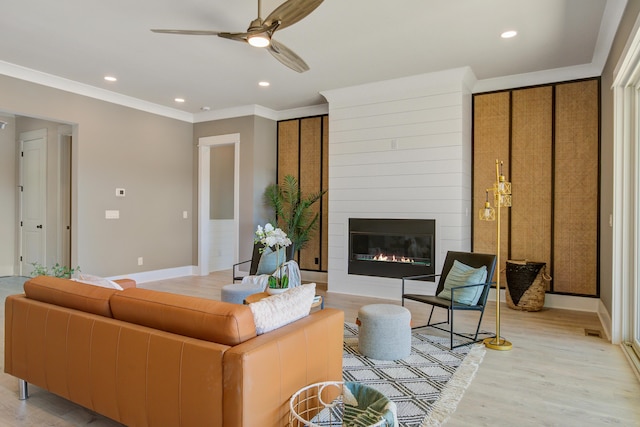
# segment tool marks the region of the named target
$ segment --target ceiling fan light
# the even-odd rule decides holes
[[[265,47],[269,46],[270,42],[270,38],[264,33],[258,33],[260,34],[250,35],[247,38],[248,43],[253,46],[256,47]]]

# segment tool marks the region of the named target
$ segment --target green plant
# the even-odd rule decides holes
[[[265,190],[264,197],[265,203],[270,207],[274,209],[275,217],[273,223],[276,224],[285,232],[292,242],[293,249],[291,250],[291,254],[298,250],[303,249],[312,237],[318,226],[319,214],[311,211],[312,205],[318,201],[326,193],[326,189],[321,191],[307,195],[303,195],[296,178],[291,175],[285,175],[283,185],[273,184],[269,185]]]
[[[80,267],[72,268],[65,266],[61,266],[58,262],[50,269],[47,267],[42,265],[37,262],[34,262],[30,264],[34,267],[31,273],[31,276],[34,277],[42,275],[58,277],[59,278],[70,278],[76,271],[80,272]]]

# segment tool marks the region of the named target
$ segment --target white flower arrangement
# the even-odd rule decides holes
[[[264,227],[258,225],[256,232],[256,241],[263,244],[263,246],[260,251],[262,253],[267,248],[274,247],[276,251],[277,266],[278,276],[273,275],[269,277],[269,288],[283,289],[288,287],[288,276],[281,271],[283,265],[286,260],[286,254],[283,253],[282,263],[280,260],[280,256],[281,250],[291,245],[291,241],[285,232],[279,228],[275,228],[271,223],[267,223]]]

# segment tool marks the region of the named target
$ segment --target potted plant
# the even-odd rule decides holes
[[[80,272],[80,267],[72,268],[66,266],[62,266],[57,262],[49,271],[48,267],[44,266],[37,262],[34,262],[30,264],[34,267],[31,273],[32,277],[43,275],[69,279],[76,271]]]
[[[307,243],[312,237],[317,228],[318,224],[319,214],[314,215],[310,208],[315,203],[326,193],[326,190],[307,195],[303,195],[296,178],[291,175],[285,175],[283,185],[273,184],[268,186],[265,190],[264,196],[265,202],[268,206],[274,209],[275,216],[274,223],[278,225],[284,231],[291,241],[291,248],[288,252],[289,258],[293,258],[296,251],[304,248]]]
[[[288,275],[282,270],[286,260],[285,248],[293,244],[285,232],[279,228],[274,228],[270,222],[263,227],[259,225],[256,231],[256,241],[264,245],[260,250],[261,253],[270,248],[274,248],[276,255],[276,271],[269,277],[267,291],[269,293],[277,293],[288,289],[289,280]]]

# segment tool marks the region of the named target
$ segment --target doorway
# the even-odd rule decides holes
[[[228,269],[238,260],[239,220],[239,163],[240,135],[236,133],[224,135],[204,137],[199,139],[198,206],[198,266],[200,275],[207,275],[213,271]]]
[[[72,214],[73,162],[72,152],[76,151],[73,143],[76,131],[74,126],[57,122],[20,116],[15,116],[16,172],[15,225],[16,244],[12,254],[14,261],[13,274],[29,276],[33,270],[33,262],[50,269],[56,264],[70,268],[76,254],[71,253],[74,248],[72,235],[73,229],[72,222],[76,220]]]

